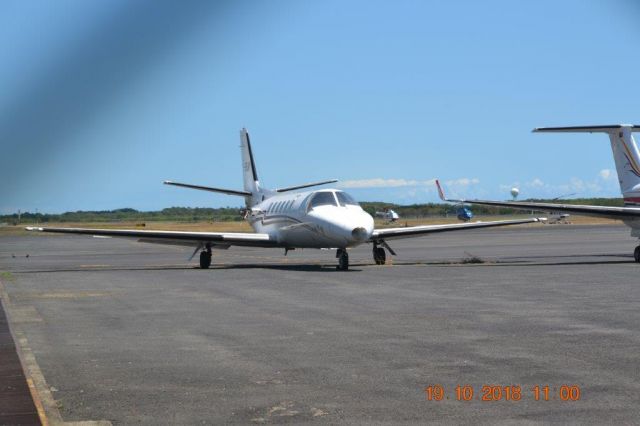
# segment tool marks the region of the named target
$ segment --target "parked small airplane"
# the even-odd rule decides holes
[[[200,267],[206,269],[211,265],[212,249],[227,249],[231,246],[272,247],[284,248],[286,252],[298,248],[336,248],[336,256],[339,260],[337,270],[348,270],[349,260],[347,249],[366,243],[372,244],[374,261],[378,264],[384,264],[386,260],[385,248],[392,255],[397,255],[387,243],[388,240],[421,236],[432,233],[530,223],[542,220],[537,218],[513,220],[375,229],[373,218],[347,193],[334,189],[299,192],[292,191],[335,182],[331,180],[294,186],[273,190],[263,188],[259,180],[248,134],[245,128],[240,131],[244,190],[233,190],[165,181],[164,184],[244,197],[246,206],[243,215],[256,232],[252,233],[161,231],[153,230],[64,228],[42,227],[27,227],[33,231],[92,235],[99,236],[136,238],[141,242],[188,246],[195,248],[190,260],[200,250]]]
[[[474,216],[472,211],[468,207],[463,204],[465,203],[459,203],[457,207],[456,208],[456,215],[459,220],[463,222],[469,222],[473,217]]]
[[[467,222],[471,220],[474,216],[472,211],[466,206],[464,202],[456,203],[456,215],[459,220],[463,222]],[[450,201],[445,199],[444,194],[440,184],[438,180],[436,180],[437,190],[438,188],[439,197],[444,201]]]
[[[565,213],[599,217],[622,220],[625,224],[631,228],[631,237],[640,237],[640,152],[632,133],[640,131],[640,125],[621,124],[617,125],[558,127],[535,128],[532,132],[565,132],[604,133],[609,136],[621,191],[624,198],[625,207],[613,207],[589,205],[579,205],[514,201],[462,200],[446,200],[437,180],[437,184],[441,198],[446,201],[455,202],[464,202],[472,204],[506,207],[524,210],[532,210],[555,213]],[[634,249],[634,257],[636,262],[640,262],[640,245]]]
[[[388,222],[393,222],[397,221],[400,217],[398,213],[393,210],[389,208],[384,208],[383,211],[376,211],[375,213],[376,217],[378,217],[382,218]]]

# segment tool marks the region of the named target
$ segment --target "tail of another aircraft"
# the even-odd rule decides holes
[[[636,125],[621,124],[621,125],[586,126],[564,127],[557,127],[537,128],[532,131],[537,132],[571,132],[606,133],[609,137],[616,167],[620,188],[624,198],[625,205],[640,205],[640,152],[633,136],[633,132],[640,132],[640,126]]]

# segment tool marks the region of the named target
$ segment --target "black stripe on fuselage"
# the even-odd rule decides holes
[[[270,215],[272,216],[267,216],[261,219],[258,219],[251,221],[251,224],[262,221],[263,225],[269,225],[274,224],[280,222],[288,222],[286,221],[297,223],[304,223],[301,221],[293,217],[285,215]]]

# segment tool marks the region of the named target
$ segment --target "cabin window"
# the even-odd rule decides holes
[[[319,192],[314,195],[309,204],[310,209],[317,207],[326,205],[337,206],[335,198],[332,192]]]
[[[344,192],[335,192],[336,196],[340,205],[340,206],[353,205],[359,205],[350,195]]]

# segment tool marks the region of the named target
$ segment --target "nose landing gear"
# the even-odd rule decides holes
[[[336,258],[338,258],[338,266],[335,268],[338,270],[347,271],[349,267],[349,259],[348,254],[346,249],[338,249],[336,253]]]
[[[635,261],[640,263],[640,246],[637,246],[634,251],[634,257]]]
[[[373,257],[376,264],[377,265],[384,265],[386,262],[386,253],[383,247],[378,247],[374,243],[373,252]]]
[[[373,241],[373,258],[377,266],[378,265],[382,265],[386,264],[386,254],[385,247],[389,251],[391,255],[397,255],[393,250],[383,239],[379,241]]]

